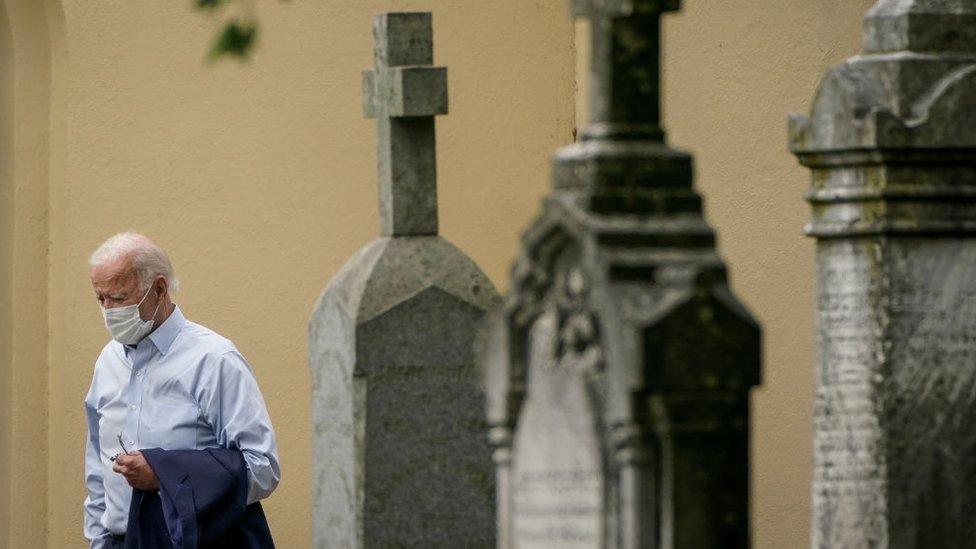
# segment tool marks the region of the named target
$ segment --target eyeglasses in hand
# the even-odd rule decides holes
[[[123,437],[122,432],[118,432],[117,439],[122,450],[122,452],[118,453],[110,458],[111,461],[116,461],[119,455],[124,454],[128,455],[129,453],[123,441]]]

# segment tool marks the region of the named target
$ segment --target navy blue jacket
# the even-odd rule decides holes
[[[204,549],[210,547],[223,547],[263,549],[275,547],[260,503],[246,505],[248,487],[246,466],[241,451],[218,448],[199,450],[162,450],[157,448],[141,450],[159,481],[159,491],[147,492],[134,489],[130,506],[125,542],[125,549]]]

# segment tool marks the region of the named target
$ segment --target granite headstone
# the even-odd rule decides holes
[[[760,382],[760,328],[728,288],[725,266],[715,250],[714,233],[703,219],[701,198],[693,191],[692,157],[668,147],[660,123],[660,16],[679,7],[676,0],[575,0],[573,13],[590,19],[593,49],[590,96],[591,123],[582,134],[582,142],[561,149],[554,158],[553,190],[544,201],[541,213],[525,234],[504,306],[491,316],[479,356],[488,393],[487,407],[498,489],[499,548],[743,548],[749,546],[749,390]]]
[[[364,74],[365,115],[378,119],[378,168],[382,236],[359,251],[332,280],[317,303],[309,325],[314,418],[313,543],[317,548],[456,547],[492,547],[495,541],[493,484],[490,450],[484,434],[483,400],[475,370],[473,344],[484,312],[497,304],[498,297],[490,281],[467,256],[438,235],[434,115],[447,113],[446,69],[432,66],[432,27],[429,13],[387,13],[374,18],[375,69]]]
[[[976,489],[976,302],[976,0],[880,0],[864,19],[864,52],[827,72],[808,116],[791,117],[790,147],[814,175],[808,196],[814,215],[807,232],[817,239],[818,321],[818,356],[816,381],[812,543],[813,547],[940,548],[972,547],[976,538]]]

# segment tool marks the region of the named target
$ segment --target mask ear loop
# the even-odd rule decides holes
[[[161,297],[157,301],[157,306],[151,318],[145,322],[151,321],[155,322],[156,315],[158,314],[158,311],[161,304]],[[146,292],[146,293],[140,301],[137,307],[141,307],[141,305],[151,292],[153,288],[152,285]],[[141,321],[141,316],[140,319]]]
[[[137,307],[141,307],[142,304],[148,296],[152,289],[152,286],[149,287],[143,297],[137,305]]]
[[[157,299],[157,306],[150,320],[154,322],[155,323],[156,316],[158,313],[159,308],[161,304],[161,297],[160,297],[158,298]],[[150,292],[151,290],[153,288],[150,288]],[[148,291],[147,294],[148,296]]]

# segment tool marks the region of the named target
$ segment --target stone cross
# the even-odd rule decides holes
[[[976,495],[971,482],[976,474],[976,312],[976,1],[880,0],[865,17],[864,52],[831,69],[818,90],[809,117],[792,116],[789,143],[802,164],[814,171],[808,196],[814,216],[807,232],[817,239],[818,321],[818,357],[814,406],[813,547],[969,547],[976,538]]]
[[[660,120],[660,14],[678,7],[676,0],[577,0],[573,12],[591,19],[593,30],[590,100],[594,116],[580,143],[558,150],[553,163],[553,190],[524,236],[504,309],[491,316],[480,355],[488,399],[487,408],[498,489],[498,547],[515,549],[682,548],[749,548],[749,390],[760,381],[760,328],[729,288],[724,264],[714,249],[714,233],[703,218],[701,200],[692,187],[692,157],[666,146]]]
[[[572,4],[573,15],[590,19],[592,53],[593,59],[590,70],[589,108],[591,119],[588,131],[598,134],[624,134],[663,141],[663,133],[660,126],[660,17],[663,12],[679,10],[681,0],[574,0]]]
[[[489,446],[484,436],[483,398],[474,369],[474,342],[482,316],[500,300],[490,281],[472,260],[437,234],[433,114],[446,112],[445,69],[431,68],[431,15],[426,13],[381,14],[375,18],[376,69],[365,75],[366,115],[378,117],[380,200],[383,222],[381,237],[366,245],[336,274],[319,299],[309,325],[314,432],[313,545],[317,548],[409,547],[491,547],[494,543],[494,490]]]
[[[366,117],[378,119],[378,164],[382,235],[433,235],[438,233],[435,135],[434,116],[448,113],[447,70],[443,67],[433,67],[432,30],[431,16],[427,13],[388,13],[374,19],[374,69],[363,73],[364,109]]]

